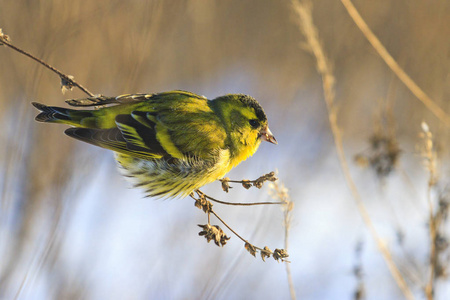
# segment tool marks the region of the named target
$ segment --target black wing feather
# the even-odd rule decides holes
[[[146,116],[147,112],[141,112],[135,111],[130,115],[120,115],[116,116],[116,123],[121,131],[124,138],[127,142],[127,147],[131,150],[135,150],[137,146],[137,148],[146,148],[149,152],[163,156],[170,156],[161,145],[156,137],[155,124],[149,120]]]
[[[132,156],[141,158],[146,159],[150,159],[155,158],[152,153],[148,153],[148,149],[136,147],[132,150],[128,148],[127,143],[123,136],[121,132],[118,128],[104,129],[78,128],[70,128],[65,130],[65,134],[69,136],[87,143],[104,148]]]

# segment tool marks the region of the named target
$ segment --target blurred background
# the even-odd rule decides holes
[[[0,26],[14,44],[36,55],[75,79],[94,93],[112,96],[126,93],[155,92],[183,89],[212,98],[229,93],[243,93],[255,96],[265,109],[279,145],[263,144],[255,155],[229,173],[231,179],[254,179],[275,169],[295,204],[288,251],[294,286],[298,299],[359,299],[360,291],[365,291],[365,299],[399,299],[403,297],[359,215],[342,173],[330,130],[321,79],[316,70],[315,59],[307,48],[290,1],[199,1],[56,1],[0,0]],[[64,126],[35,123],[32,101],[65,107],[64,99],[85,97],[77,88],[62,95],[58,76],[26,57],[3,46],[0,54],[0,299],[288,299],[290,295],[284,264],[268,259],[265,263],[247,254],[242,242],[222,227],[232,239],[222,249],[198,236],[199,224],[206,224],[206,215],[194,207],[192,199],[160,200],[145,198],[142,190],[134,189],[118,174],[112,152],[73,140],[63,134]],[[377,230],[391,250],[394,260],[417,298],[425,298],[423,290],[428,280],[430,249],[428,195],[443,220],[439,230],[439,259],[435,293],[436,299],[449,299],[450,284],[446,276],[450,258],[447,247],[450,229],[446,221],[449,181],[449,128],[437,120],[393,74],[354,24],[340,1],[318,0],[313,3],[312,16],[327,55],[334,68],[338,123],[343,134],[344,148],[354,179]],[[446,0],[354,1],[355,7],[395,59],[422,89],[444,110],[450,114],[450,2]],[[279,206],[231,207],[215,205],[215,210],[237,231],[256,245],[273,249],[284,247],[283,214]],[[266,201],[271,200],[267,183],[261,190],[235,187],[226,195],[217,181],[204,188],[205,193],[225,201]],[[423,141],[419,136],[422,120],[429,126],[437,153],[437,183],[428,191],[429,174],[420,151]],[[374,141],[378,137],[390,141],[382,173],[377,168],[379,153],[386,154],[386,150]]]

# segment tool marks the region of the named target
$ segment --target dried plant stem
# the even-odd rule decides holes
[[[239,183],[241,184],[245,182],[245,180],[227,180],[227,182],[234,183]],[[248,180],[247,182],[251,183],[255,183],[257,181],[255,180]]]
[[[208,216],[208,224],[210,224],[210,215],[211,213],[224,225],[240,239],[244,242],[247,243],[249,242],[242,237],[235,231],[223,220],[214,212],[211,204],[211,206],[208,207],[208,209],[204,209]],[[210,197],[204,193],[199,190],[194,191],[197,193],[200,198],[206,198],[210,199],[212,197]],[[194,195],[192,192],[189,196],[193,199],[197,201],[198,200]]]
[[[310,3],[301,3],[297,0],[292,0],[293,7],[298,17],[300,27],[317,62],[317,69],[322,78],[323,87],[329,120],[338,156],[345,179],[354,199],[359,212],[364,222],[376,243],[395,281],[407,299],[414,299],[413,295],[401,273],[395,263],[387,246],[378,234],[376,230],[354,182],[351,176],[347,160],[343,148],[342,135],[337,123],[337,109],[334,103],[335,90],[334,85],[335,81],[331,67],[319,41],[318,34],[313,22]]]
[[[296,299],[296,295],[295,288],[292,276],[291,267],[290,269],[290,264],[285,264],[286,272],[288,280],[289,289],[291,300],[295,300]],[[284,248],[287,252],[289,249],[289,242],[290,221],[290,217],[288,222],[287,218],[285,213],[285,243]]]
[[[450,116],[437,105],[405,72],[398,64],[371,30],[363,19],[350,0],[340,0],[345,7],[350,16],[366,38],[393,72],[420,101],[441,121],[446,125],[450,127]]]
[[[425,293],[428,300],[432,300],[434,292],[434,283],[436,259],[436,225],[433,210],[433,206],[431,198],[431,192],[432,186],[430,183],[428,186],[427,200],[429,208],[429,223],[430,245],[430,262],[429,279],[427,284],[425,288]]]
[[[210,214],[211,213],[225,226],[235,235],[244,242],[247,243],[249,242],[241,236],[235,231],[222,219],[212,210],[210,210]],[[261,248],[255,247],[259,249]],[[208,221],[209,223],[209,218]]]
[[[210,213],[212,214],[225,226],[236,236],[245,243],[250,243],[240,235],[227,224],[214,210],[210,209],[208,213],[208,225],[210,222]],[[265,251],[263,252],[267,251],[263,249],[256,246],[255,247],[255,248],[261,251]]]
[[[429,278],[425,288],[425,293],[428,300],[433,300],[434,288],[435,270],[437,258],[436,244],[437,234],[436,228],[437,224],[437,219],[435,215],[432,200],[432,189],[436,182],[436,153],[434,149],[433,136],[428,126],[425,122],[422,122],[422,131],[420,135],[423,140],[423,147],[422,154],[426,167],[429,172],[429,176],[427,194],[427,200],[429,212],[429,227],[430,243],[429,274]]]
[[[241,240],[245,243],[250,244],[255,248],[262,252],[264,252],[271,253],[266,250],[257,246],[256,246],[252,244],[247,240],[245,239],[241,236],[234,230],[221,218],[217,215],[217,213],[212,210],[210,212],[225,226],[235,235]]]
[[[61,80],[69,83],[72,85],[77,87],[85,93],[91,97],[95,96],[88,90],[80,84],[75,81],[72,77],[65,74],[60,71],[42,60],[23,50],[12,44],[8,41],[4,40],[1,40],[1,44],[11,48],[12,49],[34,60],[49,69],[55,73],[60,76]]]
[[[284,249],[288,252],[289,244],[289,234],[291,226],[292,213],[294,206],[294,202],[290,200],[290,197],[286,188],[281,184],[277,182],[273,182],[272,187],[276,193],[272,197],[279,200],[279,202],[283,205],[282,209],[284,214],[283,223],[285,229],[284,232],[284,238],[285,242]],[[289,289],[291,300],[296,300],[296,294],[290,264],[285,265],[288,282]]]
[[[289,262],[285,259],[289,256],[285,249],[276,249],[273,251],[266,246],[263,248],[258,247],[252,244],[247,240],[245,239],[229,226],[212,208],[211,202],[207,200],[208,196],[199,190],[195,190],[199,198],[195,197],[194,193],[190,193],[190,197],[195,200],[195,206],[198,208],[203,210],[207,215],[208,219],[208,223],[205,225],[199,225],[203,230],[198,234],[201,236],[205,236],[208,242],[213,240],[217,246],[224,246],[229,239],[217,225],[210,225],[210,214],[212,214],[235,235],[241,240],[245,243],[245,248],[251,255],[256,256],[256,250],[259,250],[261,255],[262,260],[265,261],[265,257],[273,257],[276,261]]]
[[[273,204],[277,205],[284,204],[281,202],[260,202],[242,203],[237,203],[224,201],[216,199],[205,194],[204,195],[205,197],[210,200],[221,204],[235,206],[246,206],[265,205],[273,205]]]

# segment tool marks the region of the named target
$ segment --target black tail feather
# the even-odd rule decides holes
[[[71,119],[69,115],[69,110],[64,108],[47,106],[36,102],[32,102],[32,105],[42,112],[41,113],[35,117],[35,120],[39,122],[55,122],[60,120],[62,121],[67,120],[65,121],[70,121]]]

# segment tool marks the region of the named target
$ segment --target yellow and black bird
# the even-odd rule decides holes
[[[171,197],[186,196],[195,190],[222,177],[234,167],[255,153],[262,140],[277,144],[276,140],[269,129],[267,117],[259,103],[252,97],[241,94],[231,94],[219,97],[213,100],[185,91],[172,91],[154,94],[129,94],[111,98],[102,96],[76,100],[71,102],[111,105],[95,110],[77,110],[48,106],[34,102],[34,106],[42,112],[35,119],[40,122],[60,123],[74,126],[64,131],[67,135],[85,142],[114,151],[116,159],[123,174],[131,178],[135,186],[144,188],[148,196]]]

